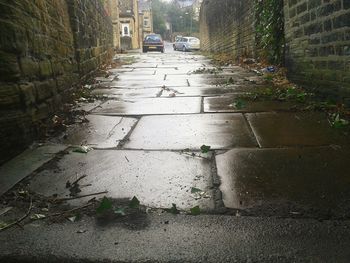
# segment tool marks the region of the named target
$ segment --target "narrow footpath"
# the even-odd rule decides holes
[[[58,198],[70,198],[73,189],[66,185],[79,179],[79,196],[102,192],[96,199],[106,196],[115,202],[124,202],[136,196],[146,212],[102,222],[88,212],[79,220],[69,220],[52,223],[45,220],[32,220],[22,228],[16,227],[0,232],[0,262],[269,262],[350,262],[350,195],[349,136],[331,127],[324,112],[299,111],[298,102],[269,100],[243,100],[241,95],[257,93],[267,85],[255,72],[236,66],[218,68],[207,58],[197,53],[174,51],[169,43],[165,53],[132,53],[120,55],[120,59],[133,62],[111,70],[109,77],[96,79],[100,82],[92,87],[92,94],[102,99],[81,105],[79,109],[87,112],[86,122],[70,127],[62,137],[52,139],[51,142],[29,150],[0,168],[0,174],[7,174],[0,183],[0,195],[6,193],[24,178],[31,192]],[[94,195],[68,201],[71,208],[84,206]],[[71,145],[86,145],[89,152],[83,153],[74,151]]]

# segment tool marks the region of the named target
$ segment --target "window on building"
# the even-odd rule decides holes
[[[126,24],[121,24],[121,33],[123,37],[126,36],[130,36],[130,33],[129,24],[124,23]]]

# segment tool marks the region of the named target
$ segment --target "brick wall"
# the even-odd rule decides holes
[[[0,108],[0,163],[17,153],[29,144],[36,135],[35,124],[48,117],[62,105],[62,100],[74,84],[94,70],[101,64],[107,61],[111,54],[112,40],[112,25],[99,0],[87,0],[83,1],[73,0],[0,0]]]
[[[350,93],[350,0],[284,0],[285,24],[286,46],[286,65],[289,70],[289,78],[308,87],[312,87],[328,94],[337,96],[339,98],[347,98],[349,103]]]
[[[253,4],[253,0],[204,0],[201,7],[200,18],[200,27],[201,49],[205,51],[231,54],[232,56],[237,57],[243,56],[250,57],[254,56],[255,50],[254,14]]]

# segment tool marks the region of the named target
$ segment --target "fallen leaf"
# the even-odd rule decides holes
[[[42,214],[35,214],[31,216],[30,219],[34,220],[38,220],[46,218],[46,215]]]
[[[192,187],[191,190],[192,195],[194,193],[202,192],[202,190],[198,188]]]
[[[190,209],[191,213],[191,215],[196,215],[194,216],[199,215],[200,215],[201,211],[199,206],[196,206]]]
[[[181,212],[177,209],[176,204],[173,203],[171,208],[167,209],[165,209],[165,211],[173,214],[178,214]]]
[[[96,210],[97,213],[102,213],[112,208],[112,202],[106,197],[104,197],[101,202],[99,206]]]
[[[200,149],[201,149],[202,153],[208,153],[211,148],[211,146],[203,145],[202,145]]]
[[[70,217],[67,218],[68,220],[72,222],[76,222],[80,220],[81,218],[81,214],[77,214],[77,215]]]
[[[135,195],[130,202],[129,205],[130,208],[138,208],[140,204],[140,202]]]
[[[235,109],[239,109],[238,110],[243,108],[246,107],[246,103],[245,101],[241,99],[238,99],[234,101],[232,105]]]
[[[76,146],[74,150],[73,148],[73,152],[82,153],[87,153],[92,150],[94,149],[88,146],[78,146],[77,148]]]
[[[114,213],[119,215],[124,216],[126,215],[125,210],[125,208],[117,208],[114,212]]]

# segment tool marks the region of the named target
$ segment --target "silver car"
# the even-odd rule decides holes
[[[200,41],[198,38],[192,37],[180,37],[182,38],[177,38],[173,45],[174,50],[180,50],[186,52],[186,51],[199,50],[200,48]]]

